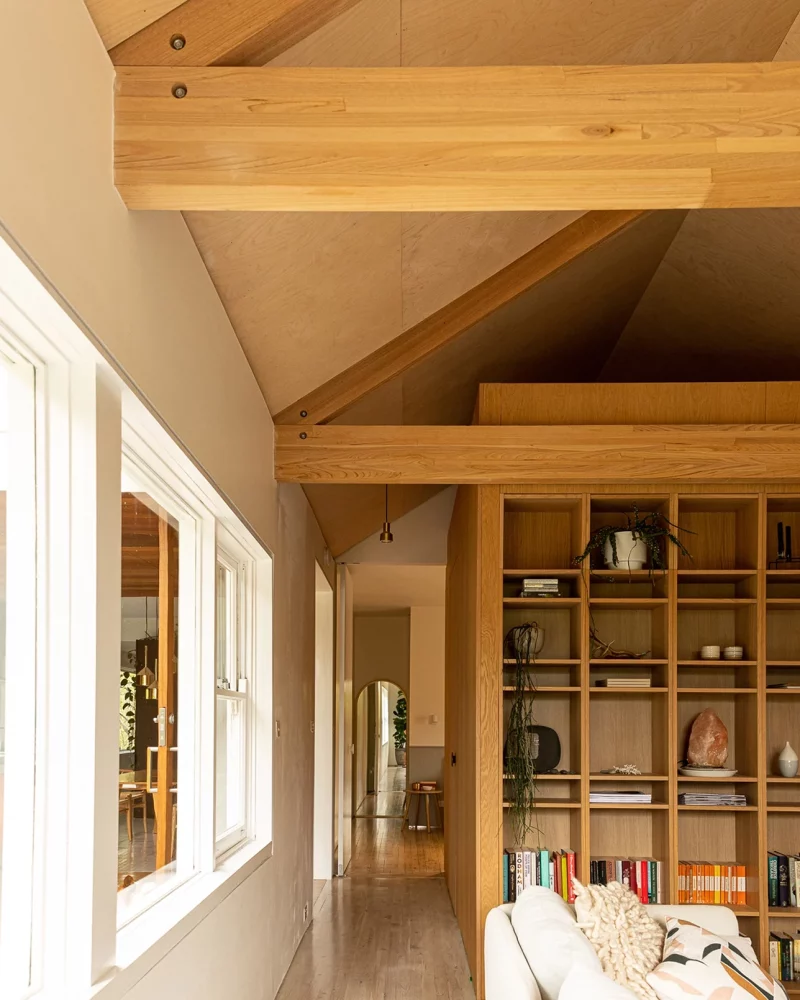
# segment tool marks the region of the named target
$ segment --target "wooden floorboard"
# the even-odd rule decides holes
[[[430,834],[423,830],[411,830],[404,828],[402,819],[387,819],[357,818],[354,824],[353,849],[351,862],[347,870],[348,877],[372,877],[383,876],[429,877],[444,875],[444,851],[443,836],[441,830],[432,830]]]
[[[315,918],[303,940],[278,995],[278,1000],[445,1000],[474,1000],[475,996],[461,939],[443,878],[336,878],[316,909]],[[365,821],[369,824],[397,821]]]

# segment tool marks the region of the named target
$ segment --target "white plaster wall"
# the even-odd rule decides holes
[[[180,214],[127,212],[112,182],[112,69],[82,0],[17,0],[3,6],[0,55],[2,154],[0,158],[0,233],[34,268],[94,340],[275,554],[274,709],[282,730],[274,752],[274,855],[124,995],[132,1000],[190,996],[195,1000],[267,1000],[274,996],[303,933],[302,909],[312,897],[314,714],[314,559],[323,559],[323,540],[300,487],[277,487],[272,477],[273,427],[269,412]]]

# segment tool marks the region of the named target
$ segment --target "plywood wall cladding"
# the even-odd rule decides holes
[[[655,371],[665,381],[685,379],[712,380],[800,378],[797,318],[800,313],[800,210],[755,210],[741,211],[690,213],[647,289],[603,371],[602,379],[612,381],[651,377]]]

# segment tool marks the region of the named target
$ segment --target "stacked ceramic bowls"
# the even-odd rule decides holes
[[[719,660],[721,651],[719,645],[707,645],[700,648],[700,658],[704,660]]]
[[[743,660],[743,646],[729,646],[722,649],[722,658],[726,660]]]

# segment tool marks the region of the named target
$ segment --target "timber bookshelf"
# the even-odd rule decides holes
[[[767,851],[800,852],[800,780],[779,778],[776,757],[786,740],[800,742],[800,690],[769,685],[800,684],[800,563],[776,570],[778,520],[800,537],[800,455],[791,443],[753,444],[772,421],[789,439],[800,433],[800,383],[488,384],[479,387],[473,427],[464,428],[462,474],[456,498],[448,536],[446,616],[446,791],[450,818],[445,830],[445,875],[478,994],[483,997],[483,929],[487,913],[503,899],[503,850],[520,846],[513,841],[508,805],[514,786],[504,779],[503,754],[514,674],[503,639],[512,625],[536,620],[546,633],[534,671],[536,722],[556,729],[563,749],[559,768],[575,773],[542,776],[537,783],[536,823],[542,848],[575,850],[579,877],[588,882],[591,857],[646,857],[661,860],[664,899],[677,903],[678,861],[735,862],[746,866],[746,902],[736,910],[742,930],[765,958],[770,932],[800,928],[800,909],[769,910],[766,874]],[[619,522],[637,501],[641,511],[659,510],[686,529],[690,560],[668,545],[665,573],[585,572],[573,563],[596,526]],[[677,772],[693,718],[705,707],[714,708],[729,729],[729,763],[738,772],[733,780],[689,780]],[[735,439],[757,465],[745,465],[721,443],[691,461],[693,436],[736,425]],[[678,805],[681,791],[733,791],[745,795],[746,808],[694,808]],[[652,803],[622,808],[590,803],[590,791],[616,785],[651,792]],[[648,655],[641,660],[611,660],[591,657],[590,623],[604,641]],[[560,597],[521,598],[523,577],[557,577]],[[700,646],[743,645],[741,661],[701,661]],[[597,688],[597,680],[646,673],[650,688]],[[600,774],[605,768],[634,762],[644,774],[629,778]],[[523,444],[510,460],[497,448],[506,430]],[[490,430],[495,436],[484,453],[477,438]]]
[[[543,848],[576,850],[579,878],[587,883],[592,856],[650,857],[664,862],[664,902],[677,902],[679,860],[734,861],[747,867],[746,905],[736,907],[741,927],[765,957],[770,929],[794,929],[800,910],[768,910],[765,874],[767,850],[800,851],[800,780],[779,778],[776,758],[786,739],[796,741],[800,717],[800,691],[767,687],[779,682],[800,683],[800,571],[766,568],[774,553],[775,522],[800,523],[800,497],[763,491],[721,494],[718,487],[693,486],[690,494],[670,490],[564,493],[502,493],[502,568],[497,581],[502,594],[502,636],[514,625],[535,621],[544,631],[544,643],[533,667],[536,723],[554,728],[563,744],[560,767],[576,774],[543,776],[537,787],[536,839]],[[634,503],[643,511],[657,510],[687,531],[682,538],[694,557],[689,560],[670,544],[664,549],[667,571],[575,570],[574,557],[582,551],[591,531],[601,523],[621,524]],[[739,770],[734,779],[688,779],[678,774],[692,721],[706,706],[715,709],[729,731],[729,766]],[[590,805],[590,790],[613,784],[651,793],[652,803],[644,805]],[[703,807],[678,805],[679,792],[706,790],[744,793],[746,807]],[[527,575],[559,578],[563,598],[519,598],[521,579]],[[625,649],[648,652],[643,659],[592,659],[589,621],[603,639]],[[495,765],[502,770],[502,746],[506,733],[514,663],[500,656],[502,733]],[[743,645],[742,661],[699,660],[701,644]],[[503,831],[496,862],[500,871],[502,849],[515,847],[505,794],[497,820]],[[627,674],[649,677],[651,687],[598,688],[597,681]],[[643,775],[623,778],[600,773],[616,764],[636,763]],[[800,996],[800,983],[785,985]]]
[[[503,850],[525,846],[576,851],[578,878],[588,883],[592,857],[644,857],[663,861],[664,901],[677,904],[679,861],[734,862],[746,867],[746,903],[735,908],[742,929],[766,963],[770,932],[800,928],[800,908],[769,908],[766,872],[768,850],[800,854],[800,779],[780,778],[776,759],[785,742],[800,743],[800,690],[769,685],[800,684],[800,569],[767,569],[773,559],[777,520],[800,526],[800,487],[786,484],[657,484],[624,489],[618,484],[595,483],[579,491],[562,487],[467,487],[456,504],[450,544],[460,544],[467,521],[473,522],[475,689],[454,693],[465,677],[449,676],[450,695],[474,706],[478,736],[475,767],[477,784],[474,854],[478,875],[472,927],[464,915],[465,880],[457,874],[471,859],[463,828],[450,829],[448,881],[467,946],[473,933],[477,958],[486,912],[501,902]],[[575,773],[542,775],[537,783],[536,832],[522,846],[514,840],[508,806],[514,790],[503,770],[503,753],[514,681],[514,663],[503,640],[512,626],[536,621],[546,637],[533,667],[535,723],[556,729],[563,749],[559,768]],[[573,561],[599,523],[620,523],[635,502],[643,512],[658,510],[690,532],[684,539],[694,558],[686,559],[672,544],[664,548],[667,570],[660,573],[576,569]],[[690,779],[677,773],[693,719],[706,707],[715,709],[730,733],[728,765],[739,772],[732,779]],[[622,805],[590,804],[590,791],[615,786],[651,793],[651,804]],[[710,790],[744,794],[746,807],[679,805],[679,793]],[[625,649],[648,652],[643,659],[604,659],[591,656],[590,623],[603,639]],[[521,598],[524,576],[555,577],[560,581],[560,597]],[[699,649],[704,644],[743,645],[743,660],[700,660]],[[651,687],[597,687],[599,680],[647,675]],[[634,777],[603,774],[605,768],[634,762],[643,773]],[[465,793],[454,768],[448,777],[455,799]],[[785,983],[787,994],[800,996],[800,983]],[[455,594],[457,564],[449,585]],[[459,726],[457,708],[450,726]]]

